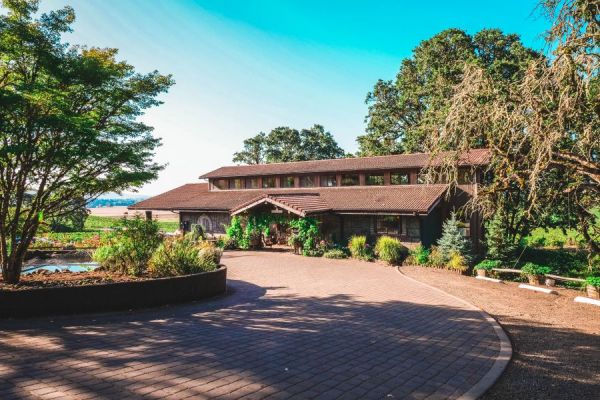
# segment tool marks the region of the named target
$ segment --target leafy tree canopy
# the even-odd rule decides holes
[[[454,88],[443,129],[432,130],[428,143],[430,149],[435,152],[449,147],[464,152],[481,142],[486,142],[492,151],[491,180],[479,193],[478,203],[487,214],[491,215],[497,212],[498,199],[519,193],[526,212],[524,218],[535,220],[539,226],[552,225],[568,228],[574,220],[593,253],[600,253],[600,233],[595,212],[600,204],[600,58],[598,50],[600,46],[600,2],[596,0],[550,0],[542,2],[543,9],[553,22],[548,34],[548,47],[553,52],[548,58],[540,57],[530,60],[523,74],[511,85],[500,88],[492,71],[472,63],[466,64],[463,79]],[[454,160],[448,160],[448,164],[454,166]]]
[[[234,153],[233,162],[237,163],[252,164],[327,159],[340,158],[345,156],[345,152],[338,144],[331,133],[326,131],[323,126],[316,124],[310,128],[299,131],[288,127],[277,127],[268,134],[262,132],[255,136],[244,140],[244,150]]]
[[[421,43],[414,49],[412,57],[403,60],[395,80],[379,80],[366,99],[369,109],[367,117],[367,133],[357,138],[359,146],[359,155],[364,156],[393,154],[425,151],[424,143],[430,131],[443,125],[453,92],[453,87],[462,80],[466,62],[473,63],[488,71],[494,83],[501,85],[515,81],[522,75],[530,60],[539,55],[522,44],[518,35],[506,34],[496,29],[486,29],[472,36],[459,29],[448,29]]]
[[[71,212],[70,204],[78,204],[71,199],[94,198],[103,193],[138,187],[156,176],[161,167],[153,161],[154,151],[161,142],[152,136],[152,128],[136,120],[146,109],[161,104],[157,97],[173,84],[172,78],[158,73],[140,74],[131,65],[116,59],[117,50],[71,46],[61,41],[61,34],[70,31],[75,18],[74,9],[67,7],[35,17],[39,2],[32,0],[7,0],[3,2],[9,13],[0,17],[0,260],[4,280],[13,283],[19,280],[23,257],[43,217],[49,219]]]

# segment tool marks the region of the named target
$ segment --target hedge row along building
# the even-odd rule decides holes
[[[458,209],[477,193],[477,186],[482,180],[485,168],[489,162],[489,150],[479,148],[463,155],[457,161],[459,168],[459,185],[449,193],[449,184],[424,184],[420,174],[432,161],[430,155],[425,153],[296,162],[222,167],[199,177],[206,182],[188,184],[140,202],[128,208],[135,210],[169,210],[179,213],[181,226],[188,231],[194,223],[201,225],[206,233],[223,234],[232,216],[256,213],[279,213],[291,218],[311,216],[321,221],[321,230],[325,238],[335,242],[345,242],[350,236],[362,234],[372,238],[382,235],[395,236],[408,245],[419,243],[429,246],[440,237],[443,223],[454,209]],[[477,245],[481,235],[481,221],[476,213],[463,218],[463,232]]]

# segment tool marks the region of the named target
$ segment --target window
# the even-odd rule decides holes
[[[384,235],[399,235],[401,231],[401,216],[377,216],[377,234]]]
[[[343,176],[342,174],[341,185],[344,186],[354,186],[359,185],[359,175],[357,174],[344,174]]]
[[[239,178],[235,178],[237,179],[230,179],[229,182],[229,188],[232,189],[243,189],[244,187],[244,180]]]
[[[265,188],[274,188],[276,185],[275,177],[263,177],[262,182],[262,187]]]
[[[293,188],[295,185],[295,178],[292,176],[283,176],[279,179],[281,179],[281,187],[286,188]]]
[[[300,177],[300,187],[314,187],[315,185],[315,181],[314,177],[309,175],[305,175]]]
[[[458,183],[461,184],[469,184],[473,183],[473,176],[472,172],[468,169],[459,169],[458,174]]]
[[[423,174],[419,173],[417,176],[417,184],[425,184],[426,182],[426,178]]]
[[[400,185],[409,184],[409,174],[404,172],[400,172],[402,173],[391,173],[391,184],[394,185]]]
[[[382,174],[368,174],[367,173],[365,183],[366,181],[366,185],[384,185],[384,175]]]
[[[245,183],[245,187],[248,189],[258,189],[259,187],[258,178],[254,177],[250,178],[246,178]]]
[[[215,187],[220,190],[223,190],[228,189],[228,180],[226,179],[216,179],[212,182],[214,186]]]
[[[320,185],[324,187],[333,187],[337,186],[336,175],[322,175],[320,179]]]

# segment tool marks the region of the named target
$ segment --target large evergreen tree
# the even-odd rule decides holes
[[[367,133],[357,138],[359,146],[359,155],[368,156],[424,151],[426,138],[431,130],[442,126],[446,117],[454,86],[462,80],[466,62],[474,63],[489,72],[495,82],[501,85],[515,81],[522,75],[530,60],[538,56],[535,52],[525,47],[521,42],[518,35],[506,34],[496,29],[488,29],[471,36],[459,29],[448,29],[421,43],[414,49],[412,57],[403,60],[395,80],[379,80],[366,99],[369,109],[367,120]]]
[[[127,63],[116,60],[116,49],[72,47],[61,41],[61,35],[70,30],[76,14],[68,7],[35,17],[39,3],[34,0],[6,0],[2,2],[9,12],[0,17],[0,263],[4,281],[12,284],[19,281],[25,253],[43,219],[52,219],[68,213],[79,204],[74,199],[93,198],[103,193],[138,187],[155,177],[161,166],[153,162],[153,154],[160,141],[152,136],[152,128],[136,120],[146,108],[160,104],[156,97],[172,85],[171,77],[157,73],[139,74]]]

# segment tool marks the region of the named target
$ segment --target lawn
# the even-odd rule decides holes
[[[89,216],[86,220],[83,231],[65,232],[48,232],[40,234],[37,236],[48,240],[51,242],[41,241],[36,242],[33,247],[63,247],[68,245],[72,245],[76,247],[96,247],[110,234],[111,230],[118,222],[119,217]],[[159,228],[165,232],[173,232],[179,228],[179,223],[176,221],[158,221]]]

